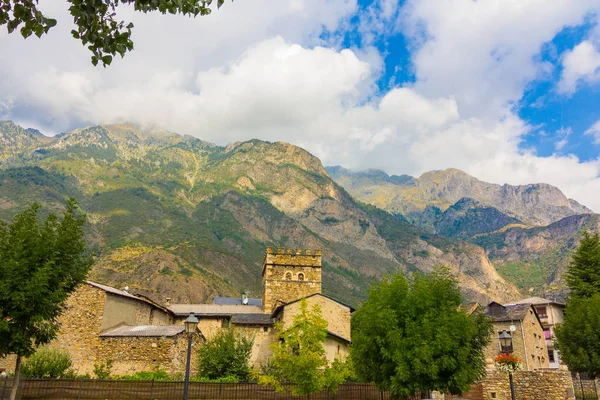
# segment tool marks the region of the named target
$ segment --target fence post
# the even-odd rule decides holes
[[[222,398],[223,397],[222,392],[222,387],[223,383],[221,382],[219,382],[219,398]]]
[[[580,385],[582,393],[582,399],[585,400],[585,395],[583,383],[583,379],[581,375],[581,373],[578,374]]]
[[[0,396],[0,400],[3,400],[4,398],[6,387],[8,379],[8,376],[6,376],[4,380],[4,382],[2,390],[2,395]]]

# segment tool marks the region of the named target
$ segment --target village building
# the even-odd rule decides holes
[[[263,293],[261,299],[215,297],[212,304],[170,304],[160,305],[145,296],[132,294],[127,291],[89,281],[81,285],[66,301],[66,311],[60,318],[61,329],[57,337],[49,346],[67,350],[71,355],[74,367],[78,373],[92,373],[94,365],[113,361],[113,374],[129,374],[139,371],[148,371],[158,366],[172,374],[182,373],[185,367],[187,339],[183,322],[192,312],[198,319],[198,332],[193,338],[194,352],[205,341],[224,329],[233,328],[255,338],[250,362],[256,366],[266,363],[272,355],[270,345],[275,339],[274,325],[280,321],[285,328],[292,323],[294,316],[300,312],[300,300],[304,299],[310,308],[318,304],[328,324],[325,349],[329,361],[346,357],[350,342],[350,317],[354,309],[321,293],[322,271],[322,254],[320,250],[285,249],[268,247],[263,260]],[[11,371],[14,367],[14,357],[0,359],[0,370]],[[193,368],[197,357],[192,357]]]
[[[564,311],[566,306],[564,303],[539,297],[532,297],[517,301],[514,304],[530,304],[533,306],[537,313],[543,326],[545,340],[548,351],[549,368],[556,369],[561,368],[565,368],[567,367],[560,362],[560,355],[555,345],[555,334],[554,330],[556,325],[564,322]]]
[[[530,304],[509,304],[503,305],[492,301],[487,307],[486,312],[491,318],[493,322],[492,340],[484,352],[488,364],[487,369],[492,370],[496,368],[493,362],[500,353],[513,353],[521,362],[523,371],[531,371],[549,368],[548,354],[543,325],[534,307]],[[510,335],[512,345],[508,348],[503,347],[500,339],[502,335]]]

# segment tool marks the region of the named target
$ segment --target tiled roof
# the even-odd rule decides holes
[[[301,300],[310,298],[316,296],[320,296],[330,300],[342,306],[346,307],[350,309],[350,312],[354,312],[355,310],[352,306],[348,305],[337,300],[329,296],[325,295],[321,293],[315,293],[305,297],[294,300],[284,304],[279,305],[273,312],[273,315],[277,315],[284,307],[301,301]]]
[[[241,297],[223,297],[215,296],[212,304],[219,305],[243,305]],[[262,299],[248,298],[248,305],[253,306],[262,306]]]
[[[175,336],[185,331],[185,325],[166,325],[162,326],[156,325],[138,325],[136,326],[122,326],[99,335],[102,337],[168,337]]]
[[[109,293],[141,301],[145,302],[146,301],[142,299],[127,292],[128,291],[121,290],[105,285],[90,281],[86,281],[87,284],[91,286],[95,287]]]
[[[505,305],[493,313],[487,312],[496,322],[509,321],[522,321],[527,315],[531,309],[531,304],[515,304],[511,305]]]
[[[197,316],[231,316],[237,314],[262,314],[263,312],[262,308],[258,306],[244,305],[228,305],[206,304],[174,304],[168,307],[168,309],[178,316],[186,316],[193,312]]]
[[[532,297],[528,298],[513,302],[513,304],[527,304],[540,305],[555,304],[564,306],[565,304],[561,302],[543,298],[539,297]]]
[[[233,324],[244,325],[273,325],[274,323],[273,318],[268,314],[237,314],[232,317],[231,321]]]
[[[328,330],[326,334],[330,336],[346,342],[348,343],[352,343],[351,342],[350,340],[339,335],[333,332]]]

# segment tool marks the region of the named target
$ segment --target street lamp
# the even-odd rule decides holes
[[[186,368],[184,386],[184,400],[188,400],[189,384],[190,368],[191,358],[192,342],[192,338],[197,329],[198,320],[192,312],[184,322],[185,327],[185,331],[188,338],[188,346],[187,353]]]
[[[501,347],[501,351],[506,354],[512,353],[513,349],[512,335],[508,331],[504,330],[500,333],[499,338]],[[515,396],[513,380],[513,373],[512,369],[509,369],[509,381],[511,393],[511,400],[515,400]]]

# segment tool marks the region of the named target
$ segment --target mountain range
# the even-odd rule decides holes
[[[324,254],[324,293],[355,305],[364,299],[372,282],[396,271],[429,272],[437,265],[447,265],[456,276],[467,299],[509,301],[521,297],[524,291],[565,293],[561,275],[581,229],[598,228],[598,216],[549,185],[501,186],[481,182],[458,170],[434,171],[420,177],[390,176],[378,170],[356,173],[337,167],[325,168],[317,157],[298,147],[283,142],[245,141],[219,146],[188,136],[126,124],[84,127],[51,138],[6,120],[0,123],[0,219],[8,220],[35,200],[48,211],[60,212],[67,197],[75,197],[89,218],[86,234],[96,260],[90,278],[150,296],[160,303],[169,296],[175,302],[210,300],[213,295],[238,295],[242,290],[259,297],[262,254],[266,246],[322,249]],[[534,278],[523,271],[535,271]]]

